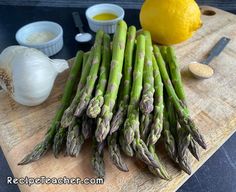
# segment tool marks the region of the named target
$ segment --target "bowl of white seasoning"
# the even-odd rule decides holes
[[[41,51],[47,55],[47,56],[51,56],[56,54],[57,53],[62,49],[63,45],[63,31],[62,27],[58,24],[54,22],[48,21],[37,21],[39,22],[34,22],[26,25],[20,28],[17,32],[15,36],[16,39],[19,44],[28,47],[35,48]]]

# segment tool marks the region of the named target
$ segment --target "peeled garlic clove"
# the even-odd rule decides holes
[[[4,50],[0,56],[0,74],[2,74],[0,77],[0,83],[3,87],[11,96],[14,100],[21,104],[29,106],[34,106],[40,104],[45,101],[48,97],[52,89],[56,76],[61,72],[68,68],[68,63],[64,60],[52,60],[45,55],[41,52],[35,49],[18,46],[11,46]]]

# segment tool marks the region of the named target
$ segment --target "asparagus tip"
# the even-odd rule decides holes
[[[172,180],[172,178],[167,172],[165,169],[166,168],[158,169],[160,168],[155,168],[151,166],[148,166],[149,169],[151,173],[160,177],[160,178],[165,180],[168,181]]]
[[[100,113],[101,112],[101,108],[104,102],[104,100],[103,96],[97,96],[99,97],[94,97],[90,102],[88,107],[86,113],[88,116],[88,117],[92,118],[96,118]]]
[[[108,120],[105,118],[102,119],[101,117],[98,121],[97,128],[95,132],[95,136],[97,140],[97,142],[101,142],[104,141],[109,132],[110,128],[110,124]]]
[[[114,116],[112,120],[111,125],[110,135],[115,132],[119,129],[121,124],[122,124],[123,120],[123,113],[124,113],[122,109],[121,111],[120,107],[117,112]]]
[[[179,165],[183,171],[190,175],[191,175],[191,169],[187,158],[179,158]]]
[[[115,133],[113,134],[108,137],[108,148],[110,157],[113,163],[118,169],[122,171],[126,172],[130,171],[128,169],[128,167],[122,158],[120,151],[120,149],[117,143],[117,133]]]
[[[75,111],[74,116],[79,117],[80,117],[86,108],[87,107],[87,103],[84,101],[83,101],[79,103]]]
[[[148,149],[146,145],[142,139],[137,139],[134,143],[134,147],[137,154],[138,158],[148,165],[149,165],[155,168],[160,168],[158,162],[156,161],[154,156],[153,155]]]
[[[61,150],[57,148],[59,147],[53,145],[53,149],[51,150],[53,150],[53,154],[56,159],[57,159],[60,151]]]
[[[193,131],[195,132],[191,132],[191,134],[193,138],[203,149],[207,149],[207,145],[203,137],[198,131],[198,130]]]
[[[43,140],[42,142],[35,146],[35,147],[32,152],[25,156],[18,164],[19,165],[25,165],[38,160],[46,153],[49,147]]]
[[[98,177],[104,177],[105,175],[105,165],[103,157],[103,149],[104,145],[103,143],[105,142],[101,143],[96,143],[96,140],[93,145],[93,156],[91,161],[92,167],[95,173]]]
[[[76,158],[79,154],[81,149],[84,142],[84,138],[79,131],[79,127],[80,126],[76,125],[74,126],[70,128],[69,128],[67,137],[66,146],[66,153],[71,156],[73,157],[76,156]]]
[[[190,142],[190,144],[188,148],[189,148],[189,150],[193,156],[193,157],[199,161],[200,157],[199,149],[197,143],[196,144],[195,140],[192,139]]]
[[[200,156],[196,154],[197,155],[193,154],[194,158],[198,161],[200,160]]]
[[[153,110],[154,106],[153,105],[153,97],[152,100],[149,96],[145,96],[144,94],[143,98],[140,103],[140,110],[145,114],[150,114]]]
[[[61,121],[61,125],[64,129],[65,128],[69,127],[72,121],[73,116],[73,112],[72,107],[71,109],[70,107],[66,109],[62,117]]]
[[[53,153],[55,158],[58,158],[58,156],[61,151],[63,147],[63,145],[65,142],[67,131],[67,129],[60,127],[54,138],[54,140],[52,148]]]

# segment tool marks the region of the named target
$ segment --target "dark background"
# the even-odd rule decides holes
[[[126,18],[125,18],[129,25],[132,24],[139,25],[138,20],[138,10],[131,10],[127,8],[139,9],[143,1],[139,0],[133,0],[123,1],[115,0],[111,1],[89,0],[84,1],[74,0],[39,0],[41,1],[33,0],[24,1],[18,0],[0,0],[0,52],[6,47],[10,45],[16,44],[14,36],[17,29],[18,29],[25,24],[37,20],[50,20],[55,21],[62,25],[64,32],[64,48],[55,57],[68,59],[75,55],[76,50],[81,49],[86,49],[90,46],[80,46],[75,42],[73,37],[76,32],[71,16],[71,12],[78,9],[78,7],[87,7],[90,5],[97,3],[116,3],[126,8]],[[236,152],[235,148],[236,144],[236,133],[197,171],[177,192],[236,192]],[[14,185],[6,185],[6,176],[12,176],[11,172],[2,152],[0,148],[0,192],[19,192],[18,187]],[[210,5],[236,13],[236,0],[220,1],[213,0],[203,1],[196,1],[201,4]],[[24,5],[36,6],[38,7],[18,7]],[[82,14],[84,9],[79,9]],[[3,6],[5,5],[14,5],[12,6]],[[49,8],[51,7],[59,7],[57,8]],[[42,6],[48,6],[46,7],[40,7]],[[83,13],[82,16],[84,18]]]
[[[102,0],[53,0],[0,0],[0,4],[7,5],[23,5],[38,6],[42,6],[63,7],[87,7],[96,3],[116,3],[121,5],[122,7],[127,8],[140,8],[144,0]],[[204,4],[206,5],[210,5],[221,8],[221,9],[230,10],[236,10],[236,1],[234,0],[197,0],[198,3],[202,5]]]

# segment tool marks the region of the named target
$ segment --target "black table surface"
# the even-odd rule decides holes
[[[17,44],[15,37],[16,31],[22,26],[31,22],[43,20],[50,20],[58,23],[63,27],[64,33],[64,48],[53,58],[61,58],[68,59],[74,56],[78,49],[88,50],[91,45],[87,44],[80,45],[74,41],[74,37],[78,30],[74,26],[71,14],[74,11],[79,11],[82,17],[82,20],[86,22],[84,13],[84,9],[74,8],[60,8],[38,7],[28,7],[8,6],[0,5],[0,53],[5,47]],[[236,190],[236,133],[195,173],[191,177],[177,192],[189,192],[187,191],[196,192],[235,192]],[[6,185],[6,179],[8,176],[12,176],[12,173],[0,148],[0,192],[19,192],[17,185]],[[138,10],[127,9],[125,19],[129,25],[134,25],[139,27]],[[85,30],[89,31],[87,27],[87,23],[85,23]]]

